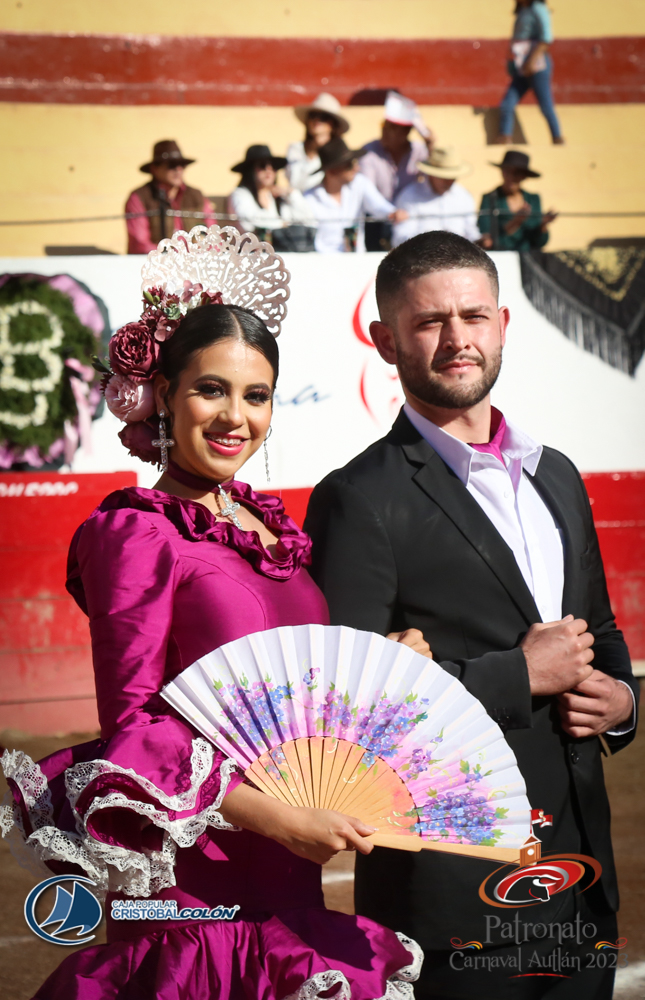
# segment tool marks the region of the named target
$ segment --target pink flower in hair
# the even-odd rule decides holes
[[[160,458],[160,451],[152,445],[152,441],[156,439],[157,435],[154,429],[147,422],[140,421],[133,423],[127,423],[119,433],[120,440],[132,456],[149,463],[154,464],[158,463]]]
[[[109,354],[112,371],[117,374],[125,376],[135,382],[152,378],[158,369],[159,353],[159,345],[153,334],[155,320],[144,316],[141,320],[127,324],[116,332],[109,342]]]
[[[189,303],[194,296],[203,292],[203,286],[199,283],[192,284],[189,280],[185,280],[183,286],[183,292],[181,298],[181,302],[185,304]]]
[[[131,423],[145,420],[155,412],[154,395],[151,381],[141,382],[134,382],[126,376],[115,374],[107,381],[104,391],[106,402],[109,410],[116,416],[127,423]]]

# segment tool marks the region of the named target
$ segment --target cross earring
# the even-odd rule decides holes
[[[270,479],[269,462],[268,456],[267,441],[272,433],[272,426],[270,426],[264,440],[263,445],[265,466],[265,470],[267,483],[270,483]]]
[[[174,446],[175,443],[173,439],[167,437],[165,423],[166,413],[165,409],[161,409],[158,414],[159,418],[159,438],[151,442],[152,446],[160,449],[160,461],[157,465],[163,473],[168,472],[168,449]]]

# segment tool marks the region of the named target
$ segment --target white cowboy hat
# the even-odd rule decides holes
[[[339,128],[337,133],[341,135],[347,132],[350,127],[350,123],[340,113],[341,107],[340,103],[332,94],[322,93],[317,96],[314,102],[308,105],[295,106],[294,111],[297,118],[306,125],[309,113],[313,111],[321,111],[337,120]]]
[[[455,179],[471,173],[472,169],[471,165],[460,160],[453,146],[444,148],[434,148],[426,161],[420,161],[417,165],[418,170],[426,175],[449,179]]]
[[[403,126],[414,127],[425,138],[430,137],[430,132],[422,119],[416,103],[395,91],[387,91],[384,109],[386,121]]]

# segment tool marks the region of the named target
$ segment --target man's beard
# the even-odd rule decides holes
[[[427,368],[413,355],[404,351],[397,344],[397,366],[403,387],[421,401],[434,406],[447,409],[463,409],[475,406],[488,395],[497,380],[501,368],[502,354],[501,347],[487,359],[480,355],[456,355],[454,359],[445,359],[435,367],[432,362]],[[440,365],[449,360],[467,360],[479,365],[482,376],[475,382],[464,382],[456,381],[449,385],[444,382],[436,372]]]

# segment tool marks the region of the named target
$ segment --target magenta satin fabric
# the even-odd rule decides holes
[[[329,622],[325,600],[305,569],[309,556],[310,540],[285,514],[279,499],[254,494],[247,485],[234,483],[231,493],[260,517],[279,538],[273,557],[264,549],[257,534],[214,519],[204,506],[152,490],[130,488],[111,494],[77,531],[68,556],[68,590],[89,617],[102,739],[54,754],[40,764],[50,784],[57,823],[61,829],[74,830],[74,821],[63,783],[65,769],[82,761],[104,761],[106,767],[82,792],[76,806],[94,839],[134,851],[159,850],[164,832],[153,823],[141,830],[140,817],[129,807],[105,808],[88,815],[93,803],[117,791],[133,802],[151,802],[171,820],[185,820],[205,810],[218,795],[223,754],[216,752],[213,766],[190,807],[173,811],[141,785],[142,777],[169,796],[185,792],[190,785],[193,740],[199,735],[160,698],[159,689],[196,659],[224,643],[253,632],[282,625]],[[175,866],[176,885],[159,891],[154,898],[175,899],[179,906],[241,906],[235,921],[182,923],[108,921],[108,945],[88,948],[67,958],[36,994],[40,1000],[243,1000],[283,1000],[314,973],[339,968],[349,980],[353,1000],[376,1000],[385,994],[387,979],[413,959],[393,933],[365,919],[324,910],[319,866],[299,858],[272,841],[246,831],[236,832],[208,827],[192,846],[177,848]],[[233,775],[228,791],[243,779],[239,771]],[[30,831],[28,810],[24,810],[25,827]]]

